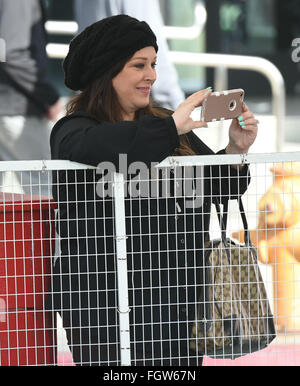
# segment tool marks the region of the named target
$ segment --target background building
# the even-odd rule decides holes
[[[208,52],[258,56],[268,59],[279,68],[285,79],[288,96],[300,96],[300,65],[292,61],[291,57],[293,49],[292,40],[300,36],[300,2],[296,0],[194,0],[160,0],[162,13],[167,26],[189,27],[196,23],[195,8],[198,4],[204,4],[207,14],[207,20],[204,26],[199,28],[200,35],[189,40],[183,39],[168,39],[170,49],[175,50],[195,52]],[[235,71],[229,74],[229,84],[231,88],[238,85],[247,89],[247,96],[267,96],[270,92],[267,80],[261,76],[252,72],[246,74]],[[188,94],[205,85],[213,83],[212,72],[189,66],[177,65],[181,85],[184,90]],[[48,18],[54,20],[74,20],[73,0],[62,0],[58,1],[47,0]],[[62,72],[59,60],[52,60],[51,72],[53,76],[62,88],[61,81]],[[71,36],[49,35],[50,42],[68,43]]]

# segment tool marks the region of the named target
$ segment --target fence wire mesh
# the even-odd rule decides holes
[[[95,168],[63,161],[1,163],[0,168],[0,360],[1,366],[24,365],[150,365],[200,365],[209,366],[270,365],[300,365],[300,359],[300,156],[294,152],[268,155],[187,157],[176,157],[150,169],[138,164],[122,167],[121,173],[107,164]],[[226,223],[228,236],[235,244],[225,241],[214,202],[220,203],[221,211],[229,198]],[[241,197],[250,232],[244,233],[244,224],[237,197]],[[236,167],[241,161],[251,166]],[[247,245],[249,235],[254,248]]]

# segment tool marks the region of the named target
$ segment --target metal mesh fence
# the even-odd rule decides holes
[[[94,168],[65,161],[3,162],[0,166],[1,181],[0,210],[0,361],[2,366],[21,365],[132,365],[142,366],[205,365],[300,365],[299,335],[300,327],[299,249],[300,183],[299,155],[293,152],[256,155],[175,157],[149,169],[138,163],[122,169],[124,173],[115,173],[116,169],[107,164]],[[237,198],[241,196],[249,230],[246,234]],[[220,205],[223,222],[220,223],[215,202]],[[229,245],[224,236],[225,222],[227,238],[235,242]],[[254,248],[247,244],[249,234]],[[245,167],[233,166],[242,163]]]

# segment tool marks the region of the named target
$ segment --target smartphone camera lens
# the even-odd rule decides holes
[[[229,104],[229,109],[230,111],[234,111],[237,105],[236,101],[234,100],[232,100]]]

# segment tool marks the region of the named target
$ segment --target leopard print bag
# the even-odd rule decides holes
[[[228,358],[233,359],[266,348],[276,336],[273,316],[270,307],[266,291],[257,261],[257,251],[250,241],[247,222],[241,199],[239,199],[239,206],[245,230],[245,244],[237,244],[232,240],[226,237],[226,223],[222,218],[219,204],[215,203],[220,223],[222,237],[218,240],[211,240],[205,244],[205,253],[204,282],[200,289],[197,319],[193,325],[190,343],[191,348],[199,353],[215,358]],[[222,211],[227,214],[228,208],[228,202]]]

